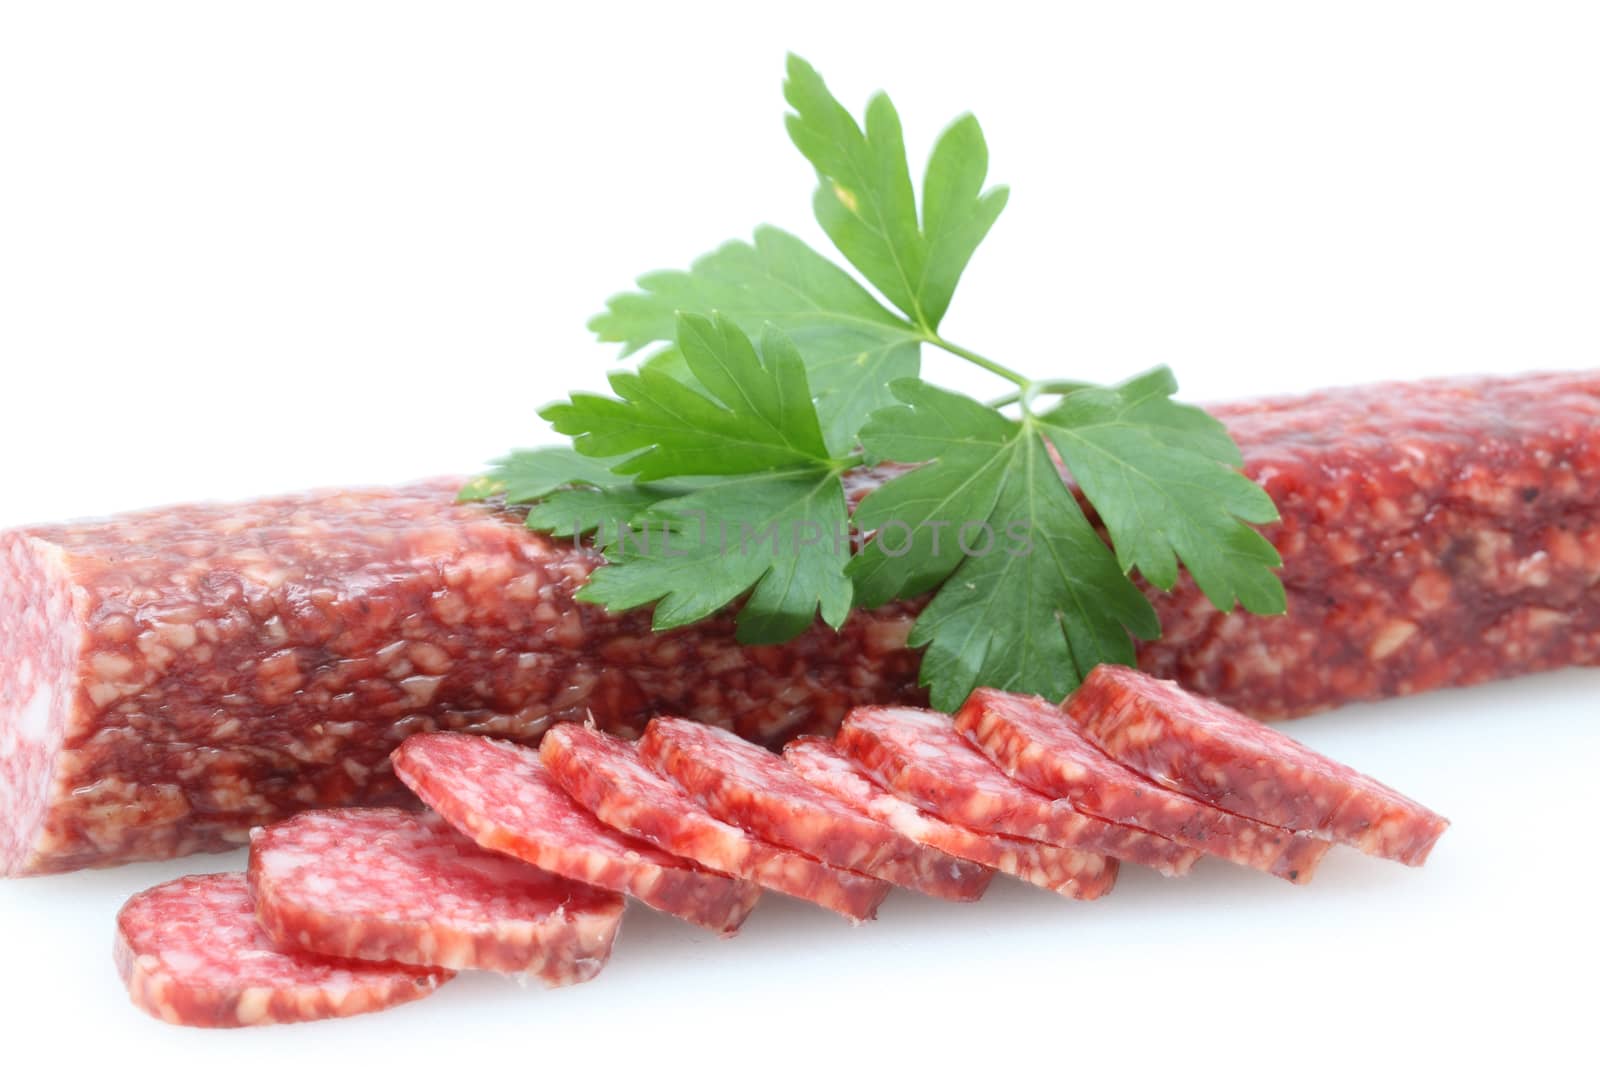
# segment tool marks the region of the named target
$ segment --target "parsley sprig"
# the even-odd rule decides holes
[[[461,495],[528,506],[527,526],[542,532],[590,537],[607,556],[579,597],[615,611],[651,607],[656,630],[689,625],[737,603],[740,641],[781,643],[817,622],[838,628],[852,609],[929,595],[909,638],[925,652],[921,677],[936,707],[954,708],[979,684],[1063,697],[1100,661],[1132,662],[1135,640],[1159,635],[1157,615],[1132,574],[1161,589],[1172,588],[1184,568],[1216,607],[1274,614],[1285,609],[1276,551],[1252,526],[1278,519],[1270,498],[1240,472],[1240,452],[1215,418],[1172,399],[1178,384],[1165,366],[1110,387],[1058,380],[1037,381],[943,337],[938,330],[964,271],[1008,201],[1006,187],[985,188],[989,155],[979,123],[968,114],[949,126],[934,145],[918,195],[910,175],[899,116],[887,95],[873,96],[860,125],[804,60],[790,56],[785,90],[789,137],[818,174],[813,213],[835,248],[867,284],[790,233],[762,226],[750,242],[730,241],[683,270],[648,273],[589,323],[599,338],[648,355],[636,370],[611,375],[612,395],[575,394],[541,413],[572,445],[512,453]],[[921,380],[924,345],[977,365],[1010,383],[1013,391],[987,404]],[[851,468],[888,462],[906,469],[870,493],[849,514],[846,483]]]

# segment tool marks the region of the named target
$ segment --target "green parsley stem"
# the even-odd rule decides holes
[[[984,357],[964,347],[948,341],[931,332],[926,335],[926,341],[960,358],[1009,381],[1023,389],[1033,384],[1028,377]]]
[[[1008,393],[989,402],[989,406],[998,409],[1027,400],[1036,395],[1065,395],[1083,388],[1089,387],[1089,383],[1060,379],[1048,379],[1030,383],[1023,389]]]

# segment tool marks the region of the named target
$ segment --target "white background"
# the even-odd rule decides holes
[[[850,4],[593,6],[452,4],[6,4],[0,11],[0,526],[191,499],[472,470],[508,447],[544,439],[534,408],[571,388],[599,386],[613,358],[585,333],[584,320],[643,269],[675,266],[766,221],[821,239],[807,213],[812,176],[784,137],[779,86],[785,49],[807,55],[855,110],[880,86],[900,104],[916,161],[947,118],[976,110],[1013,200],[957,293],[948,336],[1035,374],[1113,379],[1165,360],[1195,400],[1395,377],[1600,365],[1600,22],[1589,4]],[[557,1062],[756,1060],[917,1062],[975,1052],[992,1062],[1210,1061],[1279,1063],[1457,1052],[1588,1055],[1597,935],[1593,768],[1600,753],[1593,673],[1572,672],[1338,712],[1294,725],[1292,733],[1411,792],[1456,819],[1433,861],[1421,872],[1337,852],[1304,890],[1212,864],[1179,883],[1133,869],[1105,902],[1079,906],[1012,885],[967,908],[896,896],[865,930],[775,898],[729,943],[634,909],[609,970],[592,984],[551,994],[469,975],[422,1004],[344,1023],[227,1034],[178,1031],[128,1008],[109,961],[112,915],[128,893],[181,872],[239,867],[237,854],[0,885],[0,1010],[10,1064],[83,1051],[91,1062]],[[930,354],[931,376],[982,391],[1004,391]]]

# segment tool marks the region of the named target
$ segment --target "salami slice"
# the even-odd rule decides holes
[[[587,727],[563,723],[546,734],[539,751],[550,774],[574,799],[608,825],[717,872],[822,906],[857,922],[871,919],[891,887],[884,881],[824,864],[796,851],[771,844],[711,815],[675,782],[660,775],[644,763],[633,744]]]
[[[394,771],[427,805],[480,846],[524,861],[555,874],[632,896],[651,907],[728,936],[735,933],[758,901],[759,887],[714,873],[610,828],[574,802],[549,776],[536,749],[462,734],[429,734],[412,737],[393,754]]]
[[[1233,814],[1168,788],[1116,762],[1083,736],[1071,718],[1045,699],[980,688],[970,695],[955,720],[957,728],[1013,779],[1047,796],[1065,800],[1080,811],[1118,824],[1140,828],[1230,862],[1259,869],[1300,885],[1308,882],[1329,845],[1324,841]]]
[[[626,902],[618,893],[566,879],[504,855],[483,849],[436,817],[388,809],[341,809],[305,813],[253,833],[248,878],[260,922],[277,945],[329,956],[462,970],[481,969],[529,977],[554,988],[595,978],[609,958]]]
[[[1217,703],[1123,666],[1103,665],[1094,669],[1064,708],[1086,734],[1117,760],[1164,784],[1210,804],[1267,823],[1310,833],[1353,846],[1367,853],[1420,866],[1448,825],[1448,820],[1377,781],[1309,749],[1285,735]]]
[[[188,876],[138,893],[118,913],[114,959],[134,1004],[159,1019],[179,1025],[214,1028],[319,1020],[376,1011],[426,996],[454,975],[447,970],[329,959],[275,946],[257,921],[244,874]]]
[[[841,750],[886,787],[917,806],[948,821],[979,831],[1040,841],[1060,847],[1095,852],[1153,868],[1168,876],[1186,875],[1200,856],[1196,851],[1150,833],[1083,814],[1065,802],[1053,800],[1014,781],[964,739],[949,716],[913,708],[861,707],[849,713],[835,741]]]
[[[827,739],[807,736],[791,742],[784,748],[784,758],[805,780],[914,841],[1020,879],[1073,899],[1092,900],[1104,895],[1114,886],[1119,862],[1097,854],[992,834],[982,834],[928,815],[873,782]]]
[[[978,900],[992,878],[992,872],[910,840],[807,783],[777,755],[723,730],[687,720],[660,718],[652,721],[640,742],[640,754],[657,771],[677,781],[696,800],[717,817],[744,828],[773,843],[791,848],[833,865],[871,875],[926,894],[959,901]]]

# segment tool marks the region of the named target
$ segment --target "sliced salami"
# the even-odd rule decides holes
[[[1094,853],[974,831],[926,814],[872,781],[825,738],[807,737],[790,742],[784,749],[784,759],[807,781],[914,841],[1020,879],[1073,899],[1090,900],[1104,895],[1114,886],[1119,862]]]
[[[643,762],[634,744],[585,726],[563,723],[546,734],[539,751],[553,778],[579,803],[612,827],[718,872],[819,905],[859,923],[872,918],[890,888],[887,882],[825,864],[804,854],[769,843],[710,814],[674,781],[657,773]]]
[[[256,919],[245,875],[233,873],[185,877],[142,892],[130,899],[118,914],[114,959],[135,1006],[166,1022],[187,1026],[217,1028],[319,1020],[381,1010],[428,995],[453,975],[450,971],[384,963],[333,960],[275,946]]]
[[[432,814],[420,815],[393,809],[338,809],[305,813],[253,833],[248,876],[259,920],[277,945],[329,956],[446,968],[487,970],[530,977],[552,987],[583,982],[598,975],[610,955],[626,902],[618,893],[561,877],[499,853],[487,851]]]
[[[1057,801],[1015,782],[963,738],[949,716],[913,708],[861,707],[849,713],[835,741],[841,750],[886,787],[926,811],[971,829],[1040,841],[1061,847],[1095,852],[1153,868],[1168,876],[1186,875],[1200,855],[1196,851],[1153,834],[1083,814],[1065,802]]]
[[[1421,865],[1448,825],[1448,820],[1381,783],[1309,749],[1285,735],[1220,704],[1123,666],[1103,665],[1094,669],[1064,708],[1086,734],[1119,761],[1172,788],[1213,805],[1267,823],[1322,836],[1409,865]]]
[[[957,729],[1012,778],[1045,795],[1066,801],[1079,810],[1117,824],[1140,828],[1230,862],[1259,869],[1300,885],[1308,881],[1329,843],[1225,811],[1168,788],[1118,763],[1083,736],[1072,719],[1050,700],[989,689],[978,689],[970,695],[955,719]]]
[[[760,887],[713,873],[609,827],[574,802],[548,775],[536,749],[462,734],[429,734],[412,737],[393,754],[395,774],[448,823],[486,849],[512,856],[552,873],[632,896],[651,907],[726,935],[734,934],[758,901]]]
[[[651,721],[640,742],[640,754],[657,771],[677,781],[696,800],[717,817],[746,829],[770,842],[792,848],[830,864],[865,873],[926,894],[963,902],[980,898],[992,877],[992,872],[910,840],[807,783],[777,755],[721,729],[683,719],[659,718]]]

